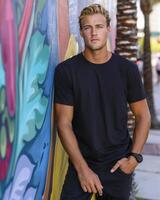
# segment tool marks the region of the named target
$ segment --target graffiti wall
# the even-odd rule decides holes
[[[0,200],[37,200],[46,199],[59,200],[59,196],[67,167],[67,157],[60,143],[54,127],[53,109],[52,108],[54,89],[53,85],[54,69],[59,62],[81,51],[83,47],[83,42],[79,35],[78,18],[81,9],[88,4],[97,2],[102,4],[109,9],[115,26],[115,5],[112,1],[104,0],[99,1],[57,0],[1,0],[0,3]],[[110,48],[114,48],[115,27],[114,26],[110,39]]]

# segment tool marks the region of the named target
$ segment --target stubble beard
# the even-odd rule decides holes
[[[105,43],[103,44],[98,46],[90,45],[86,45],[86,49],[87,48],[90,50],[94,52],[94,51],[98,51],[104,49],[106,46],[107,48],[107,43]]]

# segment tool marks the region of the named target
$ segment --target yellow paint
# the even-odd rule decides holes
[[[64,150],[58,137],[57,137],[56,141],[55,152],[54,162],[53,175],[53,188],[51,198],[51,200],[58,200],[60,199],[60,195],[62,188],[66,172],[68,165],[68,159],[67,155]]]
[[[74,36],[72,35],[71,34],[69,41],[65,56],[65,60],[77,54],[78,52],[78,44]]]

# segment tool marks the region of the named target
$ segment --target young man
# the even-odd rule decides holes
[[[85,44],[85,48],[83,52],[65,61],[57,66],[55,73],[55,110],[59,136],[64,147],[69,156],[69,168],[65,180],[61,196],[61,200],[87,200],[91,198],[92,193],[96,193],[97,199],[110,200],[128,200],[131,186],[132,174],[138,163],[142,161],[142,156],[140,153],[147,138],[150,125],[150,116],[140,76],[136,65],[129,61],[115,54],[108,51],[106,45],[108,34],[110,31],[110,21],[108,13],[103,7],[98,4],[93,4],[83,9],[79,18],[80,32]],[[133,140],[130,138],[127,127],[127,102],[135,116],[136,127],[134,131]]]

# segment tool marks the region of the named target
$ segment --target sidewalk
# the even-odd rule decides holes
[[[146,144],[145,145],[143,152],[144,161],[136,168],[135,175],[135,180],[137,185],[137,189],[138,191],[137,196],[146,200],[160,200],[160,188],[159,190],[160,184],[160,130],[156,131],[150,130],[150,133]]]

